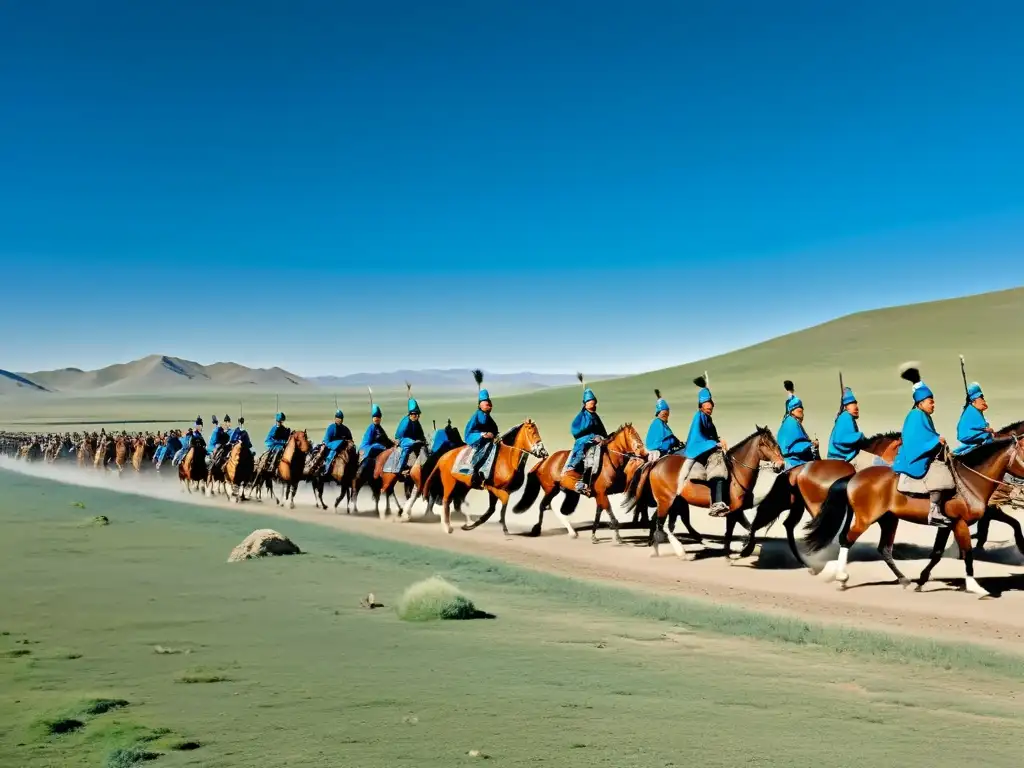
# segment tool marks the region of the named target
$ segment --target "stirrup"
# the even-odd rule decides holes
[[[946,528],[952,527],[956,521],[945,514],[939,506],[935,505],[931,505],[929,509],[928,518],[928,524],[935,527]]]

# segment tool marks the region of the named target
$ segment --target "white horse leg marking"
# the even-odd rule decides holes
[[[966,590],[971,593],[983,598],[991,596],[978,582],[977,582],[973,576],[966,576]]]

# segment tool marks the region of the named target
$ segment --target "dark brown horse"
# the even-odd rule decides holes
[[[989,506],[984,515],[977,523],[976,533],[975,551],[980,552],[984,550],[988,537],[990,523],[994,521],[1006,523],[1012,529],[1016,546],[1020,552],[1024,553],[1024,533],[1019,522],[1000,508],[1007,505],[1016,507],[1020,505],[1021,491],[1021,486],[1012,487],[1007,485],[1001,485],[993,495]],[[994,439],[1012,436],[1024,432],[1024,421],[1016,421],[996,431],[993,435]],[[1008,474],[1018,479],[1024,479],[1024,475],[1016,471],[1016,462],[1008,470]]]
[[[197,492],[202,492],[202,485],[208,477],[208,471],[206,461],[206,448],[204,443],[191,443],[178,466],[178,477],[183,486],[183,490],[193,493],[193,483]]]
[[[356,476],[358,469],[358,453],[354,442],[346,440],[339,448],[328,469],[326,475],[318,468],[306,477],[313,486],[315,504],[324,510],[328,508],[323,499],[324,488],[329,481],[338,484],[341,491],[333,506],[336,511],[343,498],[346,502],[346,513],[351,513],[355,504],[356,482]],[[327,446],[322,447],[327,452]]]
[[[878,523],[881,530],[878,552],[904,588],[912,582],[896,566],[891,552],[900,519],[928,526],[929,501],[927,497],[907,496],[897,490],[897,476],[889,467],[870,467],[833,485],[818,515],[808,526],[804,541],[811,552],[823,550],[839,535],[840,545],[839,558],[827,565],[828,579],[838,581],[841,589],[845,589],[849,576],[846,568],[849,549],[871,525]],[[1021,468],[1023,438],[1010,437],[997,440],[950,460],[950,466],[957,486],[956,495],[945,504],[945,514],[956,521],[952,527],[938,530],[930,561],[917,581],[918,591],[926,583],[933,568],[940,561],[951,532],[965,562],[967,590],[982,597],[989,595],[974,579],[973,556],[969,526],[984,515],[994,492],[999,486],[1008,467]]]
[[[654,503],[658,509],[651,526],[650,544],[654,549],[654,556],[658,555],[659,533],[664,531],[673,550],[681,558],[692,559],[671,530],[665,531],[664,523],[671,511],[676,511],[690,535],[698,543],[703,543],[703,538],[692,526],[689,519],[689,506],[693,505],[707,508],[711,507],[711,493],[709,484],[688,479],[680,484],[681,471],[685,460],[682,456],[673,454],[665,457],[644,469],[634,484],[627,489],[625,506],[639,508],[642,512]],[[726,492],[729,509],[726,517],[725,554],[729,554],[734,530],[744,510],[753,504],[753,490],[758,478],[761,461],[780,468],[784,461],[778,444],[770,429],[756,425],[756,431],[726,451],[726,462],[729,467],[729,484]]]
[[[541,459],[548,456],[536,424],[531,420],[526,420],[496,439],[496,454],[490,480],[483,488],[489,494],[489,507],[481,518],[474,522],[466,515],[467,523],[462,526],[463,530],[472,530],[485,522],[494,514],[497,503],[501,502],[500,521],[504,534],[508,534],[505,517],[509,496],[523,485],[525,460],[529,454]],[[424,484],[429,496],[441,496],[443,506],[441,520],[442,527],[448,534],[452,533],[451,518],[451,503],[461,509],[461,503],[473,486],[471,475],[456,474],[453,470],[460,457],[473,450],[472,445],[444,453]]]
[[[794,556],[802,564],[807,565],[797,547],[795,537],[796,528],[805,511],[815,518],[832,485],[840,479],[852,477],[856,470],[851,463],[840,460],[825,459],[812,461],[782,473],[777,477],[770,490],[758,505],[743,548],[736,558],[747,558],[754,554],[757,531],[770,526],[788,509],[789,513],[784,523],[789,546]],[[868,439],[862,450],[879,457],[891,466],[901,442],[900,432],[879,433]]]
[[[624,492],[635,473],[643,468],[647,454],[643,441],[631,423],[626,423],[601,442],[602,459],[598,476],[592,479],[591,489],[596,505],[596,510],[592,533],[592,542],[598,543],[597,532],[602,512],[608,512],[615,542],[621,544],[622,540],[619,533],[619,522],[612,511],[609,496]],[[543,493],[537,521],[530,533],[531,537],[540,535],[544,512],[551,509],[552,500],[562,491],[565,495],[560,508],[555,514],[573,539],[579,535],[568,519],[579,503],[580,495],[575,489],[575,477],[563,475],[564,466],[570,454],[569,450],[559,450],[535,465],[528,474],[523,494],[513,509],[513,513],[523,513],[533,504],[542,489]]]
[[[276,467],[268,468],[259,476],[255,479],[254,484],[259,488],[265,488],[279,506],[285,501],[289,502],[289,508],[295,508],[295,498],[299,483],[303,480],[306,454],[312,449],[306,430],[293,430],[283,451]],[[273,484],[275,480],[280,481],[284,487],[283,500],[278,498],[274,492]]]

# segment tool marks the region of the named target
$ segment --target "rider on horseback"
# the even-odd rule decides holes
[[[211,469],[218,467],[227,460],[228,452],[228,447],[230,440],[231,416],[225,415],[223,421],[223,426],[217,425],[211,434],[209,446],[208,450],[211,455],[210,466]],[[215,417],[213,422],[216,423]]]
[[[271,472],[276,472],[278,462],[291,435],[291,430],[285,426],[286,416],[285,412],[277,412],[275,416],[275,424],[270,429],[265,439],[265,446],[268,451],[265,467],[269,467]]]
[[[785,380],[784,387],[789,396],[785,404],[786,412],[779,430],[777,439],[787,470],[805,464],[818,458],[818,440],[811,440],[803,426],[804,410],[802,401],[795,395],[793,381]]]
[[[684,444],[676,437],[668,423],[670,412],[669,404],[661,396],[660,390],[655,389],[656,398],[655,411],[655,416],[648,430],[645,441],[645,447],[648,452],[648,460],[651,464],[666,455],[679,452],[684,448]]]
[[[473,468],[473,484],[479,483],[484,484],[487,479],[481,475],[482,468],[489,458],[491,451],[495,449],[495,439],[498,433],[498,427],[491,415],[492,403],[487,390],[481,388],[483,377],[482,371],[476,369],[473,373],[478,386],[478,409],[469,420],[464,431],[464,438],[466,443],[475,449],[471,459],[471,464]]]
[[[426,437],[420,419],[421,411],[417,401],[410,397],[408,401],[408,414],[401,421],[396,430],[395,439],[400,450],[400,455],[398,465],[399,474],[407,474],[406,463],[410,450],[424,446],[426,442]]]
[[[157,451],[155,458],[156,468],[158,471],[168,456],[173,458],[182,448],[182,441],[179,436],[180,430],[171,430],[166,435],[163,443]]]
[[[229,442],[233,444],[239,442],[251,450],[252,446],[251,439],[247,431],[244,426],[244,417],[240,416],[238,424],[231,433]]]
[[[973,448],[993,441],[994,430],[988,423],[983,414],[989,407],[979,383],[975,382],[969,385],[967,389],[967,401],[958,422],[957,429],[957,437],[961,445],[953,453],[961,454]]]
[[[902,493],[927,494],[930,500],[928,524],[939,527],[949,527],[955,522],[945,514],[945,507],[947,492],[956,488],[953,476],[942,455],[946,447],[946,440],[936,430],[932,418],[935,408],[934,394],[923,381],[917,367],[907,367],[901,373],[901,377],[913,384],[913,405],[904,422],[902,430],[902,441],[893,465],[893,470],[898,476],[897,490]]]
[[[590,491],[591,472],[587,471],[584,476],[584,458],[589,447],[607,438],[608,434],[597,411],[597,398],[592,389],[585,386],[582,397],[583,407],[573,420],[570,430],[575,442],[572,450],[565,464],[565,472],[579,473],[581,477],[575,484],[576,493],[589,495]],[[582,374],[578,374],[579,382],[584,383]]]
[[[389,438],[381,425],[382,411],[378,404],[371,404],[371,423],[366,429],[359,447],[360,473],[364,472],[367,466],[381,453],[394,445],[393,441]]]
[[[195,447],[195,451],[196,455],[201,454],[205,456],[206,452],[206,441],[202,434],[203,422],[201,416],[198,416],[192,430],[192,437],[185,449],[187,453],[188,447]]]
[[[353,437],[349,428],[343,424],[344,416],[342,409],[337,409],[334,415],[334,420],[325,430],[323,442],[328,449],[328,453],[322,471],[322,475],[329,475],[332,463],[344,442],[353,442]]]
[[[866,436],[859,429],[857,423],[859,416],[859,404],[851,388],[844,387],[841,399],[841,409],[836,418],[830,438],[827,455],[827,459],[845,461],[853,465],[857,471],[873,465],[876,456],[861,449],[866,442]]]
[[[684,448],[685,461],[681,473],[680,486],[685,483],[694,465],[699,464],[704,468],[706,479],[711,489],[712,503],[708,513],[713,517],[722,517],[728,513],[729,505],[724,501],[726,484],[729,476],[725,458],[726,444],[724,440],[720,439],[712,419],[714,404],[711,392],[707,386],[707,375],[694,378],[694,383],[698,388],[698,408],[692,420]]]

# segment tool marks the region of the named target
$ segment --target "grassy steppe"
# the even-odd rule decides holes
[[[100,766],[127,747],[160,754],[155,766],[451,766],[478,759],[467,754],[477,749],[495,765],[624,766],[705,765],[709,766],[952,765],[983,756],[989,766],[1019,765],[1015,735],[1022,713],[1015,691],[1024,672],[1020,660],[969,646],[952,646],[814,626],[706,604],[645,596],[516,569],[507,565],[290,522],[61,485],[0,472],[0,691],[0,766]],[[408,584],[437,573],[457,585],[496,621],[402,622],[391,609]],[[308,555],[229,565],[226,554],[251,530],[269,525],[291,536]],[[371,590],[387,607],[369,612],[357,604]],[[97,514],[110,518],[106,527],[91,523]]]

